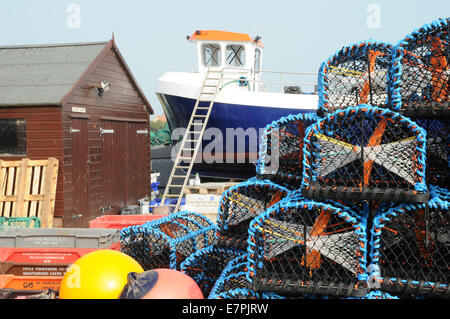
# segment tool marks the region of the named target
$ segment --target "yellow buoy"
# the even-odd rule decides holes
[[[127,275],[131,272],[139,273],[145,271],[138,262],[131,257],[121,252],[107,249],[101,249],[89,253],[81,257],[70,266],[67,271],[61,282],[59,294],[59,299],[117,299],[127,282]]]

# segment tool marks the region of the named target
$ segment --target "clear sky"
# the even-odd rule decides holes
[[[104,41],[109,40],[113,32],[118,46],[141,87],[158,115],[163,114],[154,90],[155,81],[165,71],[193,71],[196,67],[195,47],[185,39],[196,30],[213,29],[247,33],[253,36],[260,35],[265,48],[264,53],[263,69],[296,72],[317,72],[321,62],[344,46],[357,42],[371,39],[394,44],[415,29],[436,19],[450,16],[450,0],[444,0],[271,0],[117,0],[13,0],[0,2],[0,45],[58,43]]]

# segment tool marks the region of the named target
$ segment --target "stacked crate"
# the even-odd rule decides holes
[[[6,290],[15,292],[11,295],[23,295],[50,290],[57,292],[63,277],[68,266],[87,253],[100,249],[109,249],[120,250],[120,230],[116,229],[96,228],[46,228],[24,229],[12,228],[0,232],[0,292]]]

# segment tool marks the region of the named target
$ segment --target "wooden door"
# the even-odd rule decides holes
[[[146,123],[140,123],[120,121],[102,121],[101,132],[103,143],[104,177],[104,187],[105,205],[113,208],[107,211],[110,215],[118,212],[124,207],[138,204],[137,200],[145,197],[149,189],[150,163],[147,153],[149,146],[149,131]]]
[[[67,222],[73,227],[81,227],[86,224],[86,222],[90,215],[89,208],[89,164],[88,141],[88,119],[77,119],[73,118],[71,124],[69,131],[72,139],[72,152],[71,156],[72,160],[72,177],[73,211]],[[72,221],[69,220],[71,216]]]
[[[113,208],[107,211],[110,215],[119,212],[126,204],[127,183],[126,170],[126,127],[123,122],[111,121],[102,121],[100,132],[103,142],[104,181],[104,194],[105,206]]]
[[[147,123],[137,123],[128,123],[127,127],[128,133],[127,147],[128,153],[127,161],[129,181],[127,192],[127,205],[133,205],[140,199],[146,197],[149,191],[150,185],[148,185],[150,172],[150,161],[148,160],[149,156],[147,154],[149,146],[149,131]]]

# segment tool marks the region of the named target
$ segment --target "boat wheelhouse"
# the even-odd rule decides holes
[[[309,72],[302,73],[270,71],[262,69],[264,47],[259,36],[252,38],[248,34],[214,30],[196,31],[188,37],[188,41],[195,44],[197,52],[197,70],[193,72],[166,72],[156,81],[156,95],[160,101],[168,122],[174,141],[188,125],[196,105],[206,108],[213,103],[203,138],[202,149],[198,154],[193,171],[201,175],[232,178],[247,178],[254,175],[260,136],[266,125],[282,117],[292,114],[316,112],[318,103],[317,86],[317,73]],[[208,85],[211,74],[215,74],[221,81],[219,86]],[[212,91],[205,91],[210,86]]]

